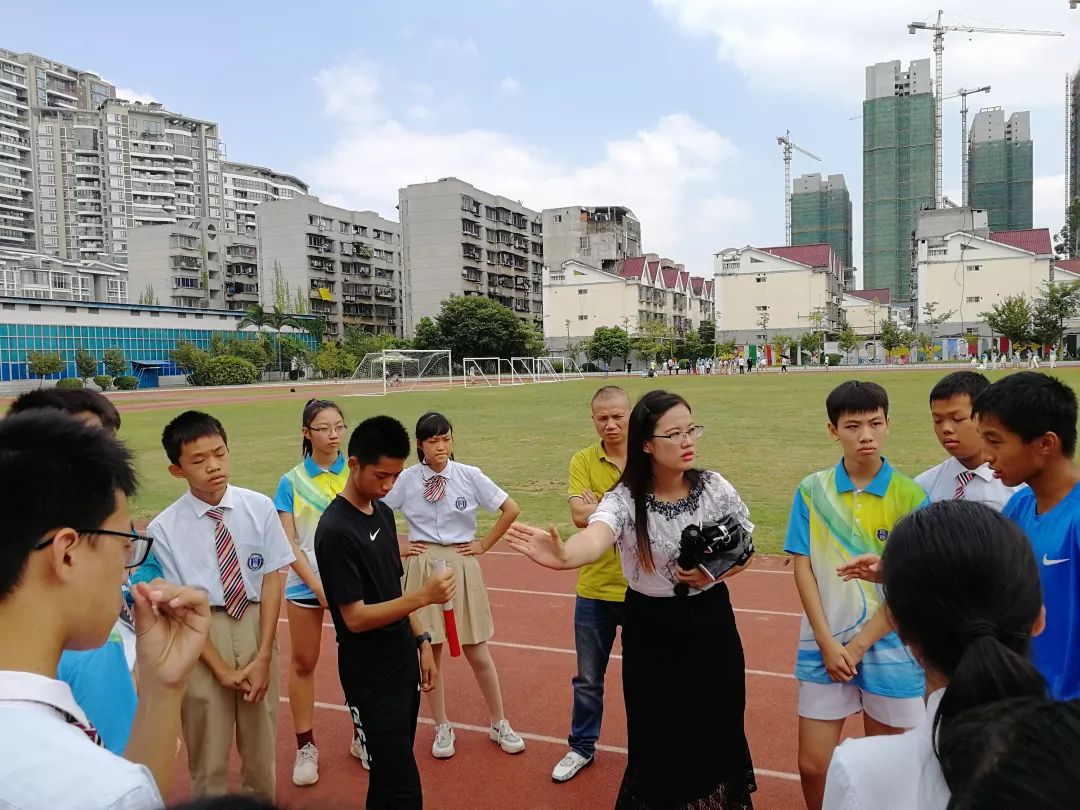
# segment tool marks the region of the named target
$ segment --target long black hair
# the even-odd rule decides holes
[[[337,411],[344,421],[344,416],[339,406],[331,400],[323,400],[312,398],[306,403],[303,411],[302,420],[302,428],[309,429],[315,417],[324,410],[332,409]],[[313,451],[313,447],[309,438],[305,436],[302,441],[302,457],[306,458],[312,455]]]
[[[689,402],[677,394],[655,389],[643,395],[634,406],[629,417],[627,454],[626,465],[618,483],[626,486],[633,500],[638,556],[645,570],[651,572],[655,570],[648,534],[647,514],[648,498],[652,491],[654,480],[652,456],[645,451],[645,444],[652,438],[657,422],[668,410],[681,405],[690,410]],[[692,485],[696,482],[700,474],[698,470],[688,470],[686,475]]]
[[[427,464],[422,447],[422,441],[447,434],[452,434],[452,426],[447,417],[438,412],[431,411],[422,415],[416,423],[415,432],[418,459],[421,464]],[[454,456],[451,452],[449,460],[454,460]]]
[[[1031,633],[1040,616],[1043,602],[1038,568],[1030,543],[1018,525],[983,504],[965,501],[943,501],[909,515],[896,525],[883,553],[884,595],[903,641],[916,647],[924,664],[950,680],[934,720],[937,754],[946,783],[953,790],[967,781],[963,739],[954,720],[966,710],[1008,698],[1046,696],[1047,684],[1028,658]]]

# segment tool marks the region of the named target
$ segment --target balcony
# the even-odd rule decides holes
[[[376,299],[389,300],[396,300],[396,294],[394,290],[390,288],[381,287],[377,287],[374,294]]]
[[[240,245],[232,245],[227,248],[226,252],[228,257],[234,257],[252,259],[257,258],[257,250],[254,246]]]
[[[483,275],[481,271],[477,269],[467,268],[462,269],[462,277],[467,281],[477,283],[481,283],[483,279]]]
[[[203,263],[201,258],[184,256],[171,256],[170,267],[174,270],[191,271],[196,272],[201,271],[203,267]]]

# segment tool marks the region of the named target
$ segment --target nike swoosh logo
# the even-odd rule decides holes
[[[369,536],[371,541],[374,542],[376,539],[381,529],[377,529],[374,533],[370,533]]]
[[[1047,555],[1044,554],[1043,562],[1044,566],[1050,566],[1057,565],[1063,563],[1068,562],[1070,558],[1056,559],[1049,559]]]

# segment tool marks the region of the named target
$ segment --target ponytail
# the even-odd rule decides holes
[[[954,793],[971,778],[969,744],[954,721],[967,710],[1009,698],[1046,698],[1047,684],[1028,659],[1031,633],[1042,612],[1042,597],[1038,569],[1029,541],[1017,525],[983,504],[965,501],[943,501],[911,514],[898,523],[886,545],[883,560],[885,598],[903,641],[914,648],[925,668],[949,680],[934,720],[935,750],[946,782]]]

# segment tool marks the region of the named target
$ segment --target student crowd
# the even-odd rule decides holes
[[[349,749],[369,772],[366,808],[420,808],[424,798],[413,748],[422,693],[436,722],[431,753],[442,760],[457,753],[440,669],[447,636],[442,607],[453,606],[461,647],[487,705],[491,741],[509,755],[526,745],[508,721],[488,641],[495,631],[478,557],[501,540],[542,567],[580,570],[574,616],[577,662],[568,748],[551,775],[565,783],[594,761],[601,729],[605,671],[620,627],[629,750],[617,808],[750,808],[757,783],[744,727],[746,694],[743,650],[726,582],[754,561],[714,578],[704,566],[685,570],[678,564],[683,531],[728,519],[752,533],[751,513],[730,481],[694,463],[703,430],[680,395],[652,390],[633,404],[623,389],[605,385],[590,401],[597,441],[572,456],[567,499],[577,532],[568,538],[522,523],[514,500],[478,468],[454,460],[452,425],[440,412],[421,415],[412,436],[391,416],[370,417],[349,433],[342,410],[330,400],[310,400],[301,415],[301,462],[284,474],[272,498],[231,484],[226,428],[209,414],[189,410],[170,421],[161,437],[170,472],[187,490],[141,534],[133,529],[128,500],[138,487],[131,454],[116,438],[121,418],[108,398],[90,391],[38,390],[19,397],[0,424],[0,652],[0,808],[158,808],[168,794],[181,738],[187,753],[194,807],[271,807],[275,797],[275,749],[279,695],[276,633],[283,600],[291,633],[287,691],[297,739],[292,781],[300,787],[319,780],[313,689],[325,610],[337,633],[339,679],[355,726]],[[794,664],[798,686],[798,768],[808,809],[1073,807],[1080,792],[1080,658],[1080,469],[1075,465],[1077,400],[1072,388],[1040,372],[1017,372],[992,383],[974,371],[944,377],[929,393],[931,422],[948,459],[913,479],[893,468],[884,454],[890,428],[888,395],[876,382],[844,381],[826,398],[827,432],[842,450],[837,465],[805,476],[795,491],[785,542],[804,612]],[[233,737],[240,757],[241,797],[227,796]],[[846,719],[861,713],[865,737],[840,743]],[[489,533],[476,537],[480,508],[499,514]],[[433,805],[465,804],[465,797],[428,796]],[[408,522],[407,540],[397,537],[395,510]]]

